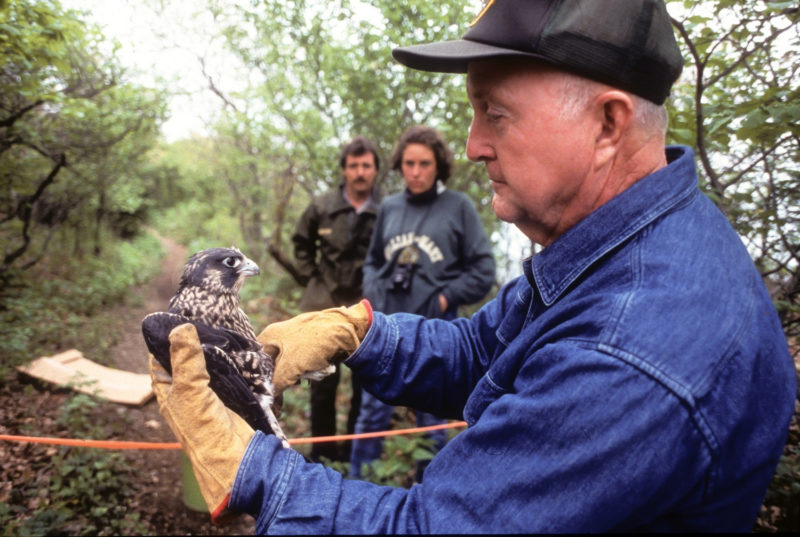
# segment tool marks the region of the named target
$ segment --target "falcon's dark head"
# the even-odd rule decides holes
[[[238,295],[246,277],[259,274],[260,270],[257,264],[248,258],[234,246],[230,248],[212,248],[198,252],[191,256],[185,267],[181,277],[179,288],[194,287],[199,287],[213,294],[233,294]]]

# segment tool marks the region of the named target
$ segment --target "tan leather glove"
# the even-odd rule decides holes
[[[345,359],[356,350],[365,336],[372,322],[372,309],[368,301],[364,299],[356,305],[300,314],[288,320],[271,324],[260,333],[257,338],[264,348],[276,361],[273,383],[276,399],[279,399],[285,389],[304,378],[321,378],[333,372],[333,366]],[[326,373],[315,377],[318,372]]]
[[[205,360],[195,327],[190,324],[183,324],[171,331],[169,338],[173,379],[150,354],[149,364],[153,390],[159,405],[159,411],[175,435],[190,460],[202,494],[211,514],[212,521],[219,524],[237,515],[228,511],[227,507],[238,467],[254,431],[243,419],[228,409],[209,387],[209,377],[205,365]]]

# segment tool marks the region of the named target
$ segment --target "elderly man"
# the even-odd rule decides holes
[[[343,359],[370,392],[393,404],[411,406],[446,417],[465,419],[469,425],[440,451],[427,468],[424,482],[407,490],[345,480],[334,471],[307,462],[272,437],[251,431],[204,386],[205,369],[192,327],[179,327],[172,333],[174,381],[166,380],[156,366],[153,374],[162,412],[191,457],[206,499],[217,516],[229,511],[253,514],[259,532],[296,533],[686,531],[750,531],[784,444],[797,390],[794,370],[775,310],[748,253],[726,219],[698,189],[692,153],[687,147],[664,147],[665,115],[662,105],[681,69],[681,59],[664,5],[657,0],[559,1],[491,0],[461,40],[396,49],[393,56],[412,68],[467,73],[467,90],[474,112],[467,149],[468,157],[485,164],[494,194],[493,211],[545,248],[524,263],[524,275],[510,283],[470,319],[430,320],[407,314],[371,314],[368,304],[309,313],[266,328],[259,339],[279,357],[277,375],[285,385],[303,372]]]

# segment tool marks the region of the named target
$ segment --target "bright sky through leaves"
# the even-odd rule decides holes
[[[242,71],[236,67],[240,65],[236,58],[225,52],[223,42],[216,34],[213,21],[207,10],[199,10],[196,2],[189,0],[172,0],[163,3],[163,8],[157,8],[154,3],[126,0],[63,0],[64,7],[86,12],[85,21],[99,25],[106,38],[118,41],[120,45],[117,55],[121,63],[128,71],[130,79],[144,86],[168,87],[170,94],[170,118],[161,128],[168,142],[188,137],[193,133],[203,133],[206,129],[205,124],[223,105],[222,101],[210,91],[208,83],[204,77],[199,57],[203,57],[206,63],[206,73],[213,78],[216,85],[226,91],[234,90]]]

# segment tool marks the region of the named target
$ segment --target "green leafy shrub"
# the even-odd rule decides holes
[[[47,460],[46,466],[35,468],[35,478],[27,486],[13,488],[7,503],[0,502],[0,523],[6,535],[34,536],[47,535],[124,535],[145,533],[146,527],[137,513],[129,513],[128,508],[133,492],[130,487],[131,469],[120,453],[91,448],[62,448],[49,459],[37,458],[37,467]],[[56,422],[77,437],[104,438],[109,427],[95,419],[94,411],[100,403],[86,394],[72,393],[59,409]]]
[[[11,282],[0,288],[0,356],[5,357],[0,367],[0,377],[4,377],[16,366],[42,355],[50,355],[72,347],[104,350],[114,343],[115,331],[109,328],[115,320],[96,315],[101,308],[117,303],[125,298],[133,286],[145,282],[159,270],[163,252],[160,241],[151,234],[144,234],[131,241],[109,242],[103,254],[96,257],[71,257],[62,252],[54,251],[51,256],[26,272],[16,274]]]
[[[243,241],[237,218],[229,210],[220,210],[219,205],[204,199],[192,198],[165,211],[154,218],[154,226],[162,233],[187,246],[191,253],[211,247],[226,247],[231,245],[243,248]],[[256,256],[253,252],[249,256]]]
[[[421,435],[408,436],[404,435],[397,435],[384,438],[384,448],[381,458],[362,468],[362,479],[378,484],[402,487],[408,488],[414,483],[418,462],[427,461],[433,458],[433,441]]]
[[[102,424],[98,423],[91,414],[101,403],[95,398],[89,395],[82,393],[74,393],[67,400],[58,410],[56,423],[72,433],[74,437],[78,438],[82,437],[87,438],[104,438],[106,433]]]
[[[139,519],[139,513],[128,513],[129,498],[132,494],[129,487],[130,471],[121,455],[101,450],[62,448],[59,454],[53,456],[49,485],[46,489],[28,488],[18,494],[39,497],[38,508],[31,510],[22,510],[19,505],[0,504],[0,522],[7,532],[18,535],[125,535],[145,533],[146,527]]]
[[[109,241],[102,255],[94,257],[72,257],[54,249],[50,256],[28,272],[17,274],[9,284],[0,289],[0,355],[5,356],[0,368],[0,379],[10,379],[15,366],[41,355],[47,355],[73,347],[102,351],[114,343],[114,320],[98,314],[103,308],[124,300],[132,287],[149,279],[159,269],[163,252],[159,239],[146,233],[129,242]],[[61,448],[51,457],[39,457],[34,480],[27,486],[13,489],[6,503],[0,503],[0,524],[4,529],[4,535],[100,535],[143,534],[147,529],[137,513],[128,513],[131,476],[129,466],[121,455],[103,450],[83,448]],[[88,394],[72,393],[58,410],[55,424],[79,438],[105,438],[113,428],[112,424],[98,422],[93,414],[100,403]]]

